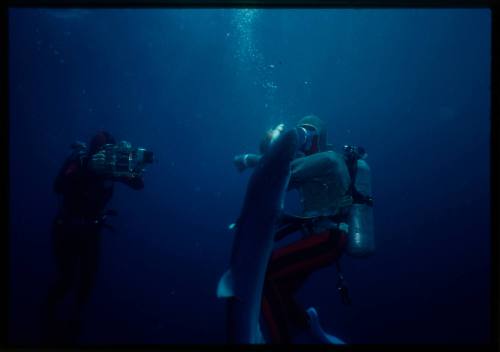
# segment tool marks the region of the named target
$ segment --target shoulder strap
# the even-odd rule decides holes
[[[357,170],[357,160],[359,159],[359,155],[354,151],[358,148],[349,145],[345,145],[343,149],[343,153],[346,164],[350,177],[351,181],[349,186],[348,193],[354,196],[357,191],[355,189],[355,181]]]
[[[361,204],[365,204],[372,205],[373,201],[370,196],[365,196],[358,191],[355,186],[356,175],[358,167],[357,166],[357,162],[361,156],[360,150],[364,154],[364,148],[354,146],[344,145],[344,156],[349,173],[351,180],[349,187],[348,192],[352,197],[354,203]]]

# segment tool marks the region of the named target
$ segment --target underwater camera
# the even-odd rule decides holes
[[[137,176],[142,174],[147,164],[151,164],[155,161],[153,152],[139,147],[133,147],[128,141],[122,141],[115,145],[109,143],[103,147],[106,157],[106,163],[109,167],[109,171],[116,177],[125,176]]]

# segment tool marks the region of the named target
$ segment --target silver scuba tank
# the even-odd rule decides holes
[[[374,253],[375,249],[375,244],[373,220],[373,209],[371,205],[353,203],[349,210],[348,220],[349,230],[348,241],[346,247],[346,253],[351,256],[356,257],[365,257]],[[372,196],[371,183],[371,173],[369,165],[362,159],[357,159],[357,170],[354,183],[356,190],[364,196]]]

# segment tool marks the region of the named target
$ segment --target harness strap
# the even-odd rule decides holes
[[[355,185],[355,181],[358,168],[357,161],[360,157],[356,154],[348,151],[344,153],[345,160],[351,180],[348,190],[348,194],[352,195],[354,205],[355,204],[366,204],[372,207],[373,203],[373,198],[370,196],[366,196],[362,194],[356,189]]]

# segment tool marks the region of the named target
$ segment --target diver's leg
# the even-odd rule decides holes
[[[295,301],[294,295],[312,272],[332,264],[338,259],[346,242],[346,237],[336,232],[326,232],[310,236],[285,247],[280,248],[273,252],[266,275],[262,308],[263,317],[267,325],[273,342],[289,343],[296,332],[307,328],[308,320],[307,312]]]
[[[81,285],[79,288],[77,296],[77,302],[79,306],[83,306],[87,304],[94,288],[98,270],[99,270],[100,254],[100,231],[96,230],[92,230],[85,234],[86,238],[82,241],[83,245],[80,264],[81,264]]]
[[[81,284],[77,293],[77,306],[80,314],[89,301],[94,287],[99,267],[100,261],[101,244],[100,241],[100,231],[97,229],[93,229],[85,234],[85,238],[82,242],[81,263]]]
[[[337,260],[341,255],[347,239],[343,234],[335,231],[325,231],[325,232],[307,237],[284,247],[280,248],[273,252],[267,271],[266,277],[270,279],[280,281],[294,279],[310,273],[321,268],[329,266]]]
[[[75,249],[74,236],[74,232],[72,228],[67,226],[55,223],[53,227],[52,239],[53,243],[53,252],[56,268],[56,276],[55,280],[50,287],[46,300],[42,309],[42,320],[43,342],[49,342],[54,331],[57,313],[57,309],[71,289],[75,281],[77,262],[77,257]]]
[[[293,294],[282,294],[285,292],[296,292],[289,286],[299,286],[297,282],[305,280],[307,277],[297,278],[295,283],[285,282],[279,282],[272,280],[267,280],[265,284],[262,305],[262,313],[270,338],[270,342],[275,343],[290,343],[295,330],[307,328],[308,317],[305,311],[294,301]]]
[[[276,286],[276,283],[272,281],[265,281],[261,310],[263,319],[269,335],[268,341],[272,343],[285,343],[290,340],[288,325],[286,318],[287,315],[284,303],[280,292]]]
[[[76,298],[76,303],[70,319],[67,326],[66,335],[66,343],[72,344],[76,343],[81,333],[82,323],[84,311],[90,299],[92,291],[94,286],[99,265],[100,253],[100,240],[99,231],[89,228],[82,230],[80,241],[80,281],[77,287]]]

